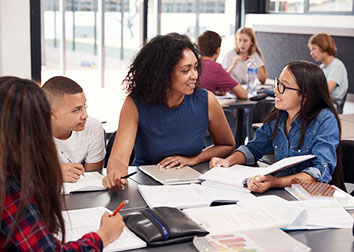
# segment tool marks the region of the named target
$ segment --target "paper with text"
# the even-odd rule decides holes
[[[100,225],[101,218],[105,211],[112,213],[107,208],[101,207],[96,207],[94,208],[90,208],[74,210],[64,211],[62,212],[64,218],[66,230],[66,241],[75,241],[81,238],[85,234],[91,232],[95,232],[99,229]],[[120,251],[139,248],[146,247],[146,243],[138,237],[125,226],[123,231],[119,238],[104,248],[103,252],[116,251]]]

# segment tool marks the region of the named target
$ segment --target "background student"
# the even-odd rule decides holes
[[[214,93],[218,95],[223,95],[227,91],[231,90],[237,97],[243,99],[247,99],[248,95],[247,91],[235,80],[231,77],[229,73],[225,71],[221,64],[217,63],[216,61],[220,53],[220,49],[222,40],[220,36],[216,32],[210,31],[206,31],[198,37],[198,48],[201,55],[202,71],[200,78],[200,84],[205,88]]]
[[[256,36],[253,29],[244,27],[238,29],[235,35],[235,48],[227,52],[224,57],[222,63],[223,66],[231,75],[237,82],[242,84],[247,83],[247,64],[249,63],[250,59],[254,59],[256,64],[258,68],[258,78],[261,83],[265,83],[267,78],[267,74],[265,66],[265,62],[262,55],[261,51],[257,44],[256,40]]]
[[[65,225],[61,211],[62,204],[59,194],[62,189],[62,176],[52,133],[50,120],[51,114],[50,108],[44,93],[38,85],[31,81],[12,77],[0,77],[0,84],[0,211],[0,220],[1,224],[0,235],[0,251],[100,251],[111,242],[117,239],[123,230],[124,223],[120,214],[110,217],[107,212],[102,216],[101,226],[97,232],[88,233],[76,241],[64,243],[55,237],[60,231],[65,237]]]
[[[101,124],[98,120],[88,116],[86,109],[86,98],[82,88],[74,81],[66,77],[58,76],[50,79],[41,87],[44,89],[51,106],[51,120],[54,138],[56,145],[63,175],[64,182],[76,182],[85,171],[101,171],[105,154],[104,130]]]
[[[336,160],[339,156],[340,122],[330,98],[327,86],[327,82],[322,70],[315,64],[304,61],[296,61],[286,65],[279,78],[274,89],[275,95],[275,108],[265,120],[264,125],[256,131],[255,138],[245,146],[241,146],[231,155],[225,159],[213,158],[210,162],[210,167],[219,166],[227,167],[234,164],[245,164],[252,165],[264,155],[273,152],[276,162],[286,157],[308,154],[317,155],[315,159],[284,170],[274,176],[270,175],[264,176],[256,176],[249,179],[247,183],[249,190],[257,192],[263,192],[273,187],[281,187],[290,186],[294,176],[306,182],[320,181],[325,182],[330,182],[335,168],[341,171],[340,162]]]
[[[175,34],[154,37],[147,45],[142,48],[131,65],[128,74],[123,82],[129,95],[124,104],[120,115],[119,126],[107,167],[107,175],[103,181],[105,187],[111,189],[124,188],[127,183],[126,179],[121,179],[127,172],[130,156],[134,146],[135,154],[133,165],[157,164],[161,167],[169,168],[176,166],[180,168],[187,165],[192,166],[202,162],[209,161],[212,156],[226,156],[231,153],[235,145],[233,137],[221,107],[213,94],[198,86],[198,79],[200,72],[200,62],[197,49],[185,36]],[[210,148],[203,149],[204,139],[207,129],[209,131],[214,143]]]
[[[321,63],[320,67],[323,71],[326,77],[328,84],[328,88],[333,102],[338,113],[342,113],[342,107],[344,104],[347,92],[348,92],[348,82],[347,71],[342,61],[335,57],[337,50],[336,45],[332,37],[326,33],[319,33],[311,37],[308,42],[308,46],[310,50],[310,53],[314,60]]]

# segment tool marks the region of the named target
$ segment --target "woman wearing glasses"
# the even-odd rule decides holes
[[[225,167],[235,164],[243,164],[252,165],[264,155],[274,152],[275,162],[287,157],[309,154],[317,155],[317,158],[283,170],[274,175],[256,176],[249,179],[247,183],[249,190],[256,192],[263,192],[273,187],[281,187],[290,186],[295,177],[305,182],[331,182],[335,168],[340,172],[341,168],[339,159],[337,164],[338,148],[340,136],[340,121],[331,101],[325,76],[320,68],[315,64],[304,61],[295,61],[286,65],[276,82],[275,93],[275,107],[265,120],[263,126],[256,131],[255,138],[246,145],[241,146],[231,155],[225,159],[213,158],[210,162],[210,167],[220,166]]]

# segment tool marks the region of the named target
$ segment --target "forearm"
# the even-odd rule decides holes
[[[212,157],[225,157],[232,153],[234,146],[224,145],[215,145],[204,149],[200,154],[192,158],[192,165],[195,165],[200,163],[209,161]]]
[[[316,181],[312,176],[305,172],[300,172],[300,173],[288,176],[276,178],[274,178],[274,180],[272,184],[272,187],[282,188],[291,186],[293,178],[297,178],[302,181],[307,183],[316,182]]]
[[[121,159],[120,159],[113,157],[109,159],[107,167],[107,174],[114,171],[119,170],[123,173],[127,173],[128,169],[129,163],[125,162],[122,162]]]
[[[230,166],[236,164],[245,164],[246,162],[246,158],[242,152],[238,151],[235,152],[231,155],[226,158],[226,159],[228,162]]]
[[[263,67],[258,68],[258,74],[257,76],[260,82],[263,84],[266,82],[267,76],[264,65]]]

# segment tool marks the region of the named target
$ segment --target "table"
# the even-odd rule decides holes
[[[64,196],[68,210],[89,207],[103,206],[113,211],[122,200],[129,199],[129,203],[119,212],[123,215],[131,211],[146,208],[147,206],[137,190],[138,183],[151,185],[158,184],[157,182],[141,172],[135,167],[129,167],[129,173],[138,170],[138,172],[129,179],[129,184],[125,191],[111,192],[94,192],[78,193]],[[345,252],[354,250],[352,231],[351,229],[325,229],[327,230],[296,231],[288,232],[289,235],[301,242],[311,247],[313,252],[319,251],[324,252],[340,251]],[[156,252],[175,251],[179,252],[197,251],[191,242],[159,247],[148,247],[131,251],[144,252]],[[277,195],[288,200],[293,200],[291,196],[282,189],[272,189],[261,195]],[[193,167],[200,172],[204,172],[209,169],[207,162]],[[254,194],[258,196],[262,194]]]

